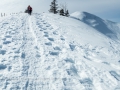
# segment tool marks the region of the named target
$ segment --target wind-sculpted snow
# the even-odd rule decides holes
[[[82,22],[66,17],[50,14],[34,14],[31,16],[22,13],[17,15],[13,15],[4,19],[4,20],[0,22],[0,89],[3,90],[119,90],[120,88],[120,43],[109,38],[98,32],[94,29]]]

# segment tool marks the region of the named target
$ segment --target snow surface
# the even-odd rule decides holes
[[[97,17],[93,19],[94,15],[86,13],[81,13],[79,20],[74,19],[76,16],[72,15],[70,16],[74,18],[70,18],[52,14],[42,13],[41,14],[35,13],[31,16],[27,14],[21,13],[17,13],[19,14],[9,16],[1,20],[0,21],[0,90],[120,90],[120,40],[119,36],[120,32],[120,23],[114,23],[109,21],[105,21]],[[100,30],[104,28],[104,32]],[[98,23],[100,26],[97,27]],[[88,17],[88,19],[83,17]]]

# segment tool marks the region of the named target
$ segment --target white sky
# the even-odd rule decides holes
[[[92,14],[94,14],[104,19],[112,20],[113,21],[120,22],[120,0],[56,0],[58,1],[58,5],[59,4],[63,3],[61,4],[67,3],[67,6],[70,13],[72,13],[76,11],[84,11],[88,12]],[[53,0],[0,0],[0,12],[17,12],[24,11],[27,6],[30,5],[33,7],[33,11],[36,12],[48,12],[48,11],[50,7],[50,2]]]

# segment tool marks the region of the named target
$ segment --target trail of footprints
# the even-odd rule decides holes
[[[58,61],[58,63],[56,67],[53,68],[59,68],[60,70],[63,69],[64,71],[64,68],[68,68],[65,70],[66,72],[64,79],[63,77],[62,80],[64,86],[64,90],[65,88],[66,90],[71,88],[72,86],[77,85],[78,85],[77,82],[78,83],[84,86],[86,90],[94,88],[93,83],[92,85],[92,80],[90,78],[86,78],[83,80],[81,79],[76,81],[76,83],[72,81],[73,80],[69,78],[71,77],[74,78],[76,78],[72,76],[78,76],[78,75],[77,71],[78,72],[76,68],[74,59],[72,58],[68,58],[68,57],[63,60]],[[60,41],[61,39],[62,44],[65,40],[66,39],[62,36],[59,36],[59,32],[58,31],[53,29],[51,25],[47,23],[41,18],[41,22],[37,21],[37,24],[40,29],[41,27],[40,32],[35,31],[41,35],[41,31],[43,33],[46,50],[48,49],[49,50],[51,49],[51,50],[52,51],[48,51],[49,55],[54,56],[59,56],[59,55],[61,51],[61,49],[59,45],[60,42],[58,42],[58,46],[57,47],[55,43],[57,43],[56,40],[58,37]],[[69,46],[69,50],[74,51],[76,47],[77,46],[73,43],[71,43],[67,46]],[[53,70],[53,75],[55,72],[55,76],[52,78],[56,78],[60,77],[60,74],[63,74],[58,71],[56,73],[56,69],[54,72]],[[49,67],[46,67],[46,70],[48,70],[52,68],[52,65],[46,65]],[[56,87],[58,85],[57,81],[56,83]],[[54,63],[54,62],[55,61],[51,62]],[[41,37],[36,37],[39,38]],[[59,80],[58,81],[59,83]],[[52,47],[52,49],[51,48]]]
[[[21,67],[19,61],[21,58],[21,54],[19,50],[19,46],[21,46],[22,42],[23,41],[21,41],[19,36],[22,36],[18,34],[20,34],[20,30],[17,29],[21,27],[21,26],[18,22],[18,24],[14,22],[19,21],[18,19],[15,20],[14,18],[13,22],[12,20],[8,27],[6,27],[6,31],[4,32],[2,37],[0,37],[0,78],[0,82],[4,84],[5,85],[0,85],[0,88],[2,88],[6,90],[9,86],[10,84],[14,85],[15,84],[10,81],[16,80],[16,81],[19,79],[13,79],[18,76],[17,75],[19,72],[20,74]],[[6,72],[4,76],[4,73],[3,76],[1,72],[2,72],[6,71],[4,72]],[[12,72],[14,73],[11,73]],[[6,87],[3,87],[4,86]],[[11,88],[12,90],[12,87]]]
[[[44,39],[45,44],[44,42],[45,46],[46,44],[46,49],[49,48],[51,48],[52,45],[53,49],[50,50],[52,51],[48,51],[49,53],[49,55],[56,56],[58,56],[61,50],[59,46],[55,46],[54,44],[56,43],[56,38],[59,38],[61,39],[61,40],[66,40],[62,37],[62,39],[61,38],[61,37],[59,37],[58,33],[59,34],[57,30],[54,31],[53,27],[51,25],[41,18],[41,16],[37,16],[39,17],[36,17],[36,22],[37,20],[36,24],[38,28],[39,26],[40,30],[39,31],[35,31],[36,33],[37,35],[38,33],[40,34],[35,36],[39,36],[37,37],[39,41],[39,38],[40,40],[43,35]],[[41,35],[42,32],[42,36]]]
[[[15,30],[11,30],[15,28],[8,28],[10,29],[6,32],[5,33],[1,39],[0,44],[0,52],[1,58],[3,56],[4,58],[4,55],[8,55],[10,59],[10,56],[11,58],[10,54],[14,53],[14,50],[17,49],[11,46],[15,45],[12,35],[13,37],[15,33]]]
[[[65,41],[65,38],[63,36],[59,36],[59,32],[58,31],[53,29],[52,26],[51,26],[43,20],[42,19],[41,17],[41,22],[43,23],[39,23],[39,21],[37,21],[38,27],[39,27],[42,29],[39,31],[43,32],[43,35],[45,39],[45,44],[47,48],[51,47],[52,45],[53,49],[51,51],[47,51],[49,52],[49,55],[56,56],[58,56],[60,54],[61,48],[60,48],[58,44],[58,46],[54,46],[55,40],[56,42],[55,38],[56,39],[55,37],[57,36],[57,38],[63,42]],[[70,76],[78,75],[77,74],[77,70],[74,65],[75,63],[73,59],[69,58],[65,58],[64,60],[58,62],[58,66],[55,68],[61,68],[59,69],[63,68],[62,69],[68,65],[71,66],[67,68],[69,69],[66,69],[67,75],[67,77],[62,79],[63,82],[66,87],[64,88],[68,89],[67,86],[72,85],[69,83],[73,83],[72,84],[74,83],[67,78]],[[68,45],[71,51],[74,51],[76,46],[72,43],[71,43]],[[90,80],[89,78],[86,82],[89,82]],[[51,66],[50,65],[47,69],[49,68],[49,70]],[[56,76],[58,75],[56,75],[54,78],[56,77],[57,78]],[[53,73],[55,73],[54,71]],[[84,82],[85,83],[85,79]]]

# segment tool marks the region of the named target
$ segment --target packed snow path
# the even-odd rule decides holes
[[[47,20],[43,14],[35,14],[31,16],[30,16],[26,14],[18,14],[20,15],[15,15],[7,18],[0,22],[0,29],[1,27],[0,34],[0,47],[0,90],[120,90],[119,81],[120,83],[120,72],[119,61],[117,64],[111,63],[106,60],[106,61],[99,60],[99,58],[102,59],[106,59],[104,56],[103,50],[107,50],[103,47],[93,47],[88,44],[84,45],[81,45],[75,42],[69,42],[65,36],[66,35],[63,35],[68,33],[62,29],[66,29],[65,28],[59,25],[60,26],[55,26],[47,22]],[[119,51],[115,52],[117,58],[119,55]],[[97,68],[97,65],[101,65],[99,66]],[[98,60],[96,59],[94,58],[98,58]]]

